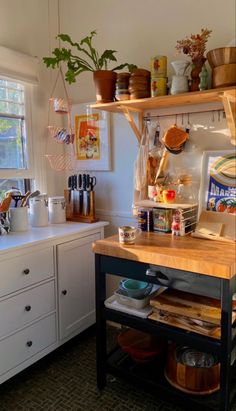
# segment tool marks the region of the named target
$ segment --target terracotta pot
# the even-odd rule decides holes
[[[107,103],[112,102],[114,101],[115,89],[116,79],[117,75],[114,71],[108,70],[98,70],[93,73],[93,77],[95,85],[97,103]]]

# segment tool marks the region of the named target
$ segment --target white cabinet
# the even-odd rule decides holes
[[[0,236],[0,384],[52,351],[74,336],[87,328],[95,322],[95,278],[94,255],[92,251],[92,243],[103,237],[104,222],[85,224],[72,223],[52,225],[47,227],[32,229],[28,232]]]
[[[15,374],[14,370],[19,367],[23,368],[27,362],[32,363],[33,356],[46,350],[57,341],[57,329],[56,324],[57,320],[56,309],[55,277],[54,264],[54,250],[52,246],[46,247],[41,245],[37,247],[30,247],[26,250],[2,257],[0,263],[0,382],[4,381],[11,376]]]
[[[101,238],[100,232],[77,240],[68,242],[57,246],[58,280],[59,304],[59,331],[60,339],[65,338],[72,334],[80,332],[92,325],[95,321],[95,272],[94,255],[92,251],[92,243]]]

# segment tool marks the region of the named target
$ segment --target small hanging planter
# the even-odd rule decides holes
[[[47,146],[46,149],[46,154],[45,156],[47,159],[51,168],[56,171],[74,170],[76,166],[76,159],[74,142],[75,138],[75,132],[73,127],[72,129],[71,112],[71,101],[68,96],[61,67],[60,66],[58,72],[49,101],[48,120],[48,125],[52,112],[52,108],[56,114],[58,120],[57,114],[66,116],[63,118],[63,125],[57,125],[55,124],[47,126],[47,132],[49,136],[53,138],[56,143],[63,144],[65,145],[65,152],[61,154],[47,153]],[[64,89],[65,98],[53,97],[59,77],[60,75],[61,77]],[[64,120],[65,118],[65,127],[64,124]],[[47,141],[48,144],[48,138]]]
[[[49,101],[52,105],[55,112],[59,114],[64,114],[69,113],[71,104],[71,101],[66,99],[60,98],[50,98]]]

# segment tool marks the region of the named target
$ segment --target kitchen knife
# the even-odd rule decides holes
[[[80,214],[82,213],[83,209],[83,189],[82,180],[82,176],[80,173],[78,176],[78,182],[79,198],[79,204]]]
[[[89,214],[89,207],[88,209],[89,204],[88,200],[87,183],[87,175],[85,174],[83,174],[82,181],[83,179],[83,184],[82,182],[83,188],[83,215],[86,216]]]
[[[89,178],[90,182],[90,188],[92,192],[96,184],[96,177],[94,176]]]
[[[80,214],[80,204],[79,199],[78,182],[78,177],[79,176],[75,175],[73,177],[73,188],[74,186],[73,195],[73,209],[75,214]]]

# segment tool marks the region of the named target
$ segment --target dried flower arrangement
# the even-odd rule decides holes
[[[207,41],[211,34],[212,30],[205,29],[201,29],[201,33],[195,35],[191,34],[190,38],[186,37],[185,39],[177,41],[176,49],[179,54],[182,50],[182,52],[187,55],[189,55],[193,62],[194,60],[204,58],[204,54],[206,50],[206,45]]]

